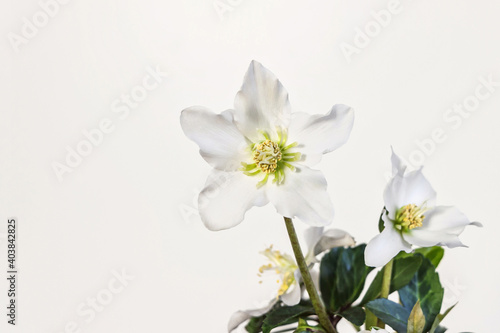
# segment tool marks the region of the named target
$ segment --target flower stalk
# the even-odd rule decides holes
[[[336,329],[333,326],[329,318],[325,308],[321,300],[314,284],[307,265],[302,252],[294,226],[292,221],[289,217],[284,217],[285,223],[296,260],[307,291],[315,311],[318,316],[319,322],[326,331],[328,333],[337,333]]]
[[[383,298],[388,298],[390,292],[390,288],[392,275],[393,263],[393,259],[391,259],[384,267],[382,285],[380,297]],[[378,327],[383,328],[385,328],[385,323],[383,322],[379,319],[378,322]]]
[[[373,326],[374,327],[378,325],[378,319],[370,310],[366,309],[365,310],[366,315],[365,328],[366,330],[370,330]]]

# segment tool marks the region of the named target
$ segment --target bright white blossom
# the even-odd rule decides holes
[[[285,304],[291,306],[299,303],[302,295],[300,272],[295,261],[291,256],[276,250],[271,246],[261,253],[268,258],[269,263],[259,268],[259,277],[268,272],[277,274],[279,286],[276,297],[274,298],[262,308],[238,311],[231,316],[228,326],[228,332],[231,332],[244,322],[252,317],[257,317],[267,313],[280,299]],[[330,229],[323,232],[323,227],[310,227],[305,232],[305,239],[308,250],[306,257],[306,263],[309,267],[311,275],[317,286],[319,281],[319,276],[316,271],[312,270],[314,264],[318,262],[317,256],[330,249],[335,247],[346,246],[354,246],[355,242],[351,235],[339,229]]]
[[[321,156],[338,148],[346,142],[350,134],[354,117],[352,109],[344,105],[336,105],[325,115],[311,115],[304,113],[292,113],[287,93],[278,79],[258,62],[252,61],[246,74],[241,90],[237,93],[234,103],[234,109],[217,114],[203,107],[193,107],[183,110],[181,117],[181,124],[185,134],[200,147],[200,154],[214,169],[208,179],[198,201],[201,219],[209,230],[220,230],[234,227],[242,221],[247,210],[254,206],[263,206],[270,202],[274,205],[278,213],[289,218],[297,217],[312,226],[324,226],[329,224],[333,217],[333,206],[326,190],[327,183],[322,173],[310,168],[321,160]]]
[[[438,245],[452,248],[464,246],[458,237],[468,224],[480,226],[480,223],[472,222],[461,212],[457,208],[450,206],[435,206],[436,193],[426,178],[422,175],[422,168],[412,171],[407,171],[406,167],[398,156],[393,151],[392,160],[393,177],[389,182],[384,192],[384,201],[385,207],[382,217],[384,224],[384,230],[369,242],[365,251],[365,261],[368,266],[377,267],[383,266],[401,251],[411,252],[412,245],[426,247]]]

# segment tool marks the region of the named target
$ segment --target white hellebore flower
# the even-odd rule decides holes
[[[200,217],[209,230],[221,230],[233,227],[242,221],[247,210],[254,206],[263,206],[270,202],[274,205],[279,214],[291,218],[296,217],[313,226],[329,225],[333,217],[333,206],[326,190],[327,184],[322,172],[309,168],[320,161],[322,154],[330,152],[343,145],[349,137],[354,117],[352,109],[344,105],[335,105],[327,115],[311,115],[304,113],[292,113],[287,93],[278,79],[258,62],[252,61],[246,74],[241,90],[237,93],[234,103],[234,110],[229,110],[216,114],[205,108],[196,106],[183,110],[181,117],[181,124],[186,136],[199,145],[201,155],[214,169],[198,199]]]
[[[424,247],[439,245],[451,248],[464,246],[458,238],[467,225],[474,225],[481,226],[480,222],[472,222],[456,208],[451,206],[435,206],[436,193],[426,178],[422,175],[422,167],[408,173],[400,158],[392,151],[392,160],[393,177],[389,182],[384,192],[384,198],[385,210],[382,215],[384,230],[370,241],[365,250],[365,261],[367,266],[380,267],[386,264],[401,251],[411,252],[412,245]]]
[[[261,253],[268,258],[269,264],[259,267],[259,277],[266,272],[273,272],[277,274],[280,285],[277,296],[268,303],[263,308],[238,311],[232,315],[228,324],[228,332],[231,332],[244,322],[252,317],[258,317],[268,312],[280,299],[285,304],[289,306],[298,304],[301,300],[302,292],[300,285],[301,279],[300,272],[294,259],[290,256],[279,251],[275,250],[271,246]],[[310,227],[305,232],[305,239],[308,250],[306,257],[306,261],[315,282],[318,286],[319,276],[310,268],[319,261],[315,258],[322,253],[334,247],[347,246],[354,246],[355,242],[351,235],[344,231],[337,229],[330,229],[323,232],[323,227]]]

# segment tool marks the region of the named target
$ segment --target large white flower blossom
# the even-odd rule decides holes
[[[216,114],[206,108],[196,106],[183,110],[181,117],[181,124],[186,136],[199,145],[201,155],[214,169],[208,179],[198,201],[201,219],[209,230],[220,230],[234,227],[242,221],[247,210],[254,206],[263,206],[270,202],[274,205],[278,213],[289,218],[297,217],[312,226],[326,226],[333,220],[333,206],[326,190],[327,183],[322,173],[310,168],[321,160],[321,156],[338,148],[346,142],[350,134],[354,118],[353,109],[344,105],[336,105],[325,115],[311,115],[304,113],[292,113],[287,92],[278,79],[258,62],[252,61],[246,74],[241,90],[237,93],[234,103],[234,110],[229,110]]]
[[[393,175],[384,192],[384,199],[385,209],[382,215],[384,230],[370,241],[365,250],[365,261],[367,266],[380,267],[386,264],[401,251],[411,252],[412,245],[424,247],[439,245],[451,248],[464,246],[458,237],[467,225],[481,226],[480,222],[472,222],[461,212],[453,206],[436,206],[436,193],[422,173],[422,168],[409,172],[401,160],[393,151],[392,156],[392,163]]]
[[[231,332],[244,322],[252,317],[257,317],[267,313],[280,299],[285,305],[292,306],[297,304],[301,301],[302,292],[300,284],[301,282],[300,272],[294,259],[289,255],[273,249],[272,246],[261,253],[268,258],[269,263],[260,267],[259,272],[259,277],[267,272],[277,274],[278,278],[279,288],[275,297],[268,302],[264,307],[255,309],[243,310],[238,311],[231,316],[228,325],[228,332]],[[318,262],[317,257],[331,248],[343,246],[355,246],[354,238],[346,232],[338,229],[331,229],[324,231],[322,227],[311,227],[306,230],[304,237],[308,250],[305,259],[315,284],[319,286],[319,274],[311,268]]]

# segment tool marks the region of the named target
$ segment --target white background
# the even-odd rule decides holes
[[[455,0],[401,0],[388,25],[378,30],[371,12],[386,9],[389,1],[350,1],[235,0],[221,19],[212,0],[156,1],[73,0],[63,5],[36,33],[15,48],[8,37],[21,36],[26,17],[31,23],[41,8],[37,0],[2,0],[1,18],[0,131],[0,232],[5,234],[7,217],[16,216],[19,222],[19,267],[18,326],[6,325],[7,281],[2,277],[0,284],[0,331],[29,333],[102,332],[224,332],[229,317],[235,310],[262,305],[276,288],[272,277],[258,285],[257,268],[266,261],[258,252],[271,244],[285,252],[291,252],[282,221],[271,206],[251,210],[239,227],[219,233],[206,230],[195,213],[193,202],[211,168],[199,156],[197,146],[184,137],[179,125],[180,110],[192,105],[203,105],[219,112],[229,108],[252,58],[272,70],[287,88],[294,110],[324,114],[336,102],[354,106],[357,118],[348,144],[324,158],[319,167],[324,171],[337,212],[333,226],[349,231],[361,244],[375,236],[392,145],[405,159],[424,160],[426,174],[437,191],[439,204],[456,205],[473,220],[483,222],[484,229],[468,227],[461,239],[471,247],[447,251],[439,271],[446,290],[445,306],[460,302],[443,323],[452,332],[487,332],[498,320],[500,298],[498,256],[500,180],[499,129],[500,87],[496,87],[460,124],[444,120],[448,109],[474,95],[481,76],[500,83],[499,2]],[[94,129],[107,117],[115,126],[81,163],[59,181],[52,164],[65,162],[68,152],[85,139],[82,131]],[[141,83],[149,66],[169,74],[124,120],[112,110],[112,103]],[[76,314],[79,307],[98,295],[104,296],[115,271],[124,271],[135,277],[92,318]],[[342,42],[353,45],[357,32],[369,27],[373,37],[348,60],[341,51]],[[417,142],[428,140],[436,128],[443,129],[446,139],[427,147],[429,154],[419,153]],[[6,239],[0,238],[2,271],[6,271]]]

